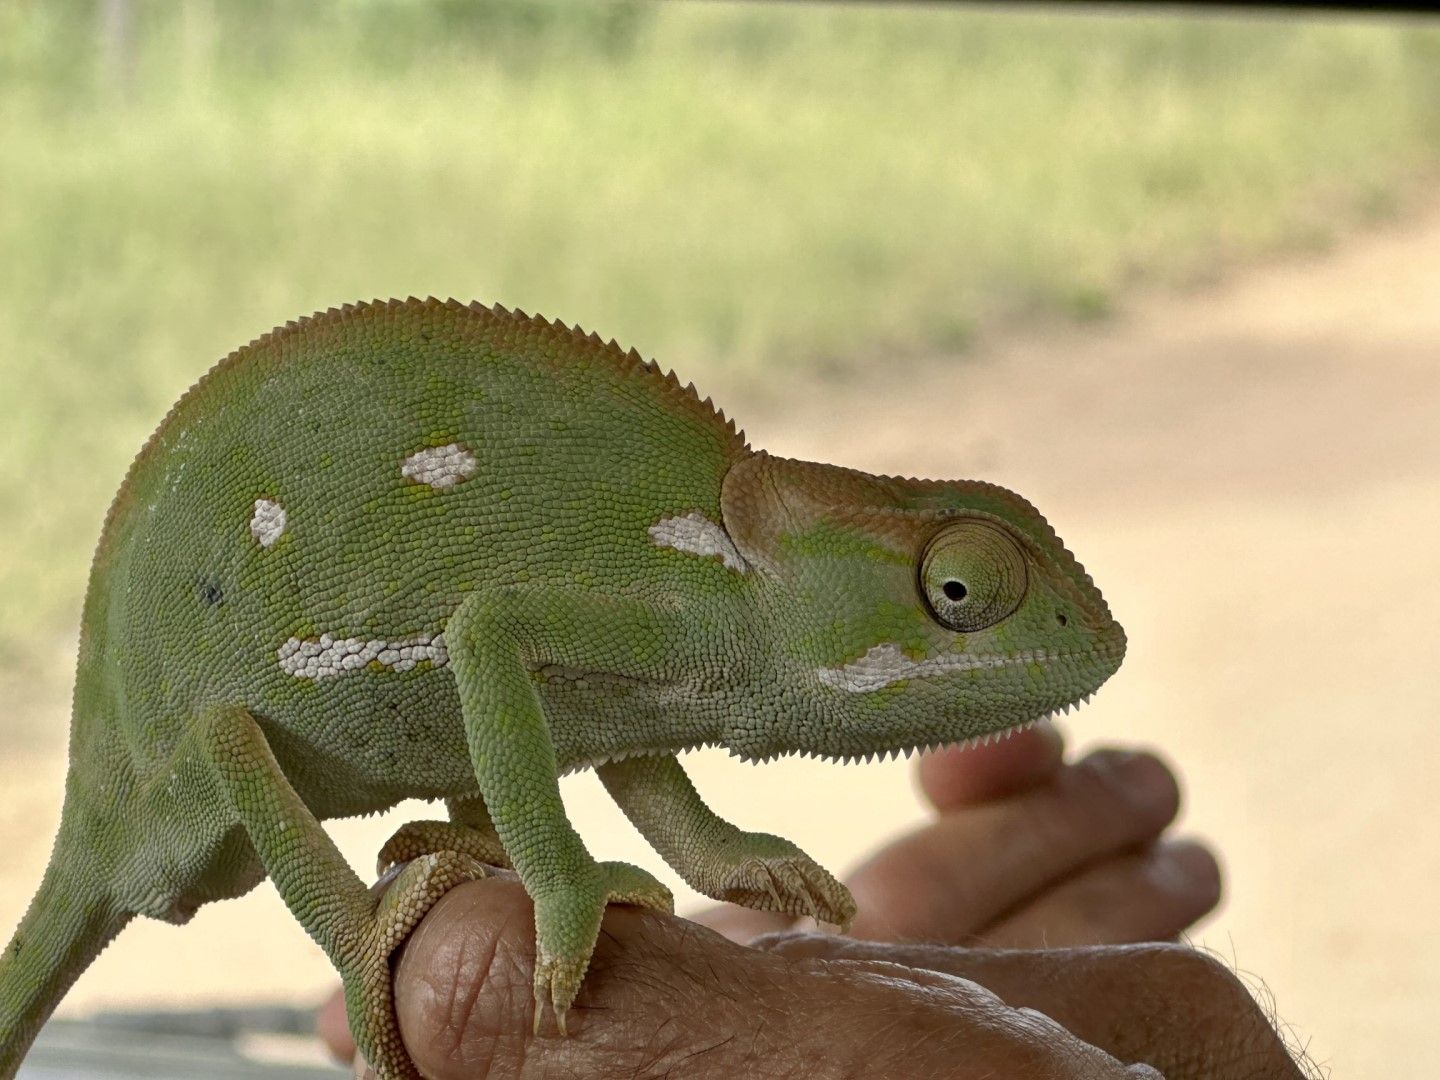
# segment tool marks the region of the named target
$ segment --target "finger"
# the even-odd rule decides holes
[[[1167,1080],[1249,1080],[1260,1075],[1281,1080],[1305,1080],[1270,1021],[1237,977],[1213,957],[1185,946],[1164,943],[1047,950],[998,950],[870,942],[814,934],[782,935],[755,942],[755,948],[795,958],[864,964],[888,963],[894,970],[928,970],[982,985],[1012,1007],[1039,1011],[1084,1041],[1125,1062],[1144,1062],[1159,1069]]]
[[[1057,945],[1100,945],[1172,940],[1215,907],[1221,896],[1221,871],[1212,853],[1195,841],[1162,841],[1142,850],[1109,859],[1073,874],[1008,917],[1003,917],[981,933],[979,944],[1004,948],[1039,948]]]
[[[349,1029],[343,993],[337,988],[317,1010],[315,1018],[315,1033],[337,1061],[348,1062],[354,1057],[356,1047]]]
[[[547,1075],[581,1075],[599,1080],[640,1075],[683,1075],[692,1080],[731,1080],[738,1075],[756,1075],[757,1060],[770,1076],[813,1075],[817,1061],[842,1075],[943,1075],[962,1080],[1001,1075],[1087,1079],[1120,1075],[1111,1059],[1027,1011],[1010,1008],[972,984],[931,971],[912,979],[892,964],[835,965],[745,949],[691,923],[652,912],[613,906],[607,911],[597,950],[569,1018],[569,1037],[531,1036],[532,906],[518,884],[490,879],[458,886],[437,903],[405,946],[396,969],[396,1003],[402,1036],[418,1069],[431,1080],[516,1075],[542,1057]],[[954,1046],[965,1046],[964,1062],[956,1064]]]
[[[857,937],[894,940],[919,939],[961,944],[1054,883],[1099,860],[1153,840],[1173,818],[1179,805],[1178,786],[1168,768],[1151,754],[1102,749],[1058,771],[1052,781],[1020,796],[947,815],[888,846],[856,870],[848,879],[860,911],[851,932]]]
[[[940,812],[980,804],[1028,790],[1053,776],[1063,761],[1064,737],[1052,723],[1045,722],[1019,732],[1000,741],[968,748],[952,747],[923,755],[918,762],[917,775],[922,791]]]

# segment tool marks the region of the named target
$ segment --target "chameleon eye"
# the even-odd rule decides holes
[[[921,560],[920,587],[932,613],[941,624],[960,633],[985,629],[1014,612],[1025,595],[1028,580],[1025,558],[1017,544],[999,527],[984,521],[972,520],[950,524],[935,535],[927,546]]]

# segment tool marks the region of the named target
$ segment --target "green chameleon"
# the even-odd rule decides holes
[[[383,1078],[415,1076],[393,1018],[389,956],[442,893],[492,864],[513,867],[535,903],[535,1028],[549,1003],[562,1034],[609,901],[671,910],[670,892],[644,869],[593,859],[566,818],[556,778],[592,767],[634,825],[687,883],[710,897],[845,925],[855,912],[848,890],[786,839],[737,829],[704,806],[676,757],[710,744],[754,762],[796,752],[846,760],[989,737],[1087,699],[1121,664],[1126,639],[1089,577],[1028,502],[991,484],[886,478],[752,451],[733,423],[655,364],[564,325],[497,307],[413,299],[348,306],[286,325],[227,357],[178,402],[139,454],[105,521],[84,606],[65,804],[53,855],[37,894],[0,960],[0,1076],[11,1077],[40,1026],[81,971],[136,914],[183,924],[204,902],[241,895],[267,877],[341,973],[356,1043]],[[319,821],[379,811],[407,797],[445,800],[450,820],[407,824],[383,848],[381,869],[404,865],[378,900],[341,857]],[[927,421],[942,440],[957,421],[943,412]]]

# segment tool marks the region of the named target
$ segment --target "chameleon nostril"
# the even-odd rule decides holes
[[[1068,625],[1068,616],[1063,612],[1057,612],[1056,616],[1056,620],[1059,626],[1063,627]]]

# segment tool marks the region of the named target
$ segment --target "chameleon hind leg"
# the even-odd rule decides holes
[[[411,862],[381,896],[374,895],[348,865],[319,822],[290,785],[253,716],[240,707],[221,707],[206,712],[188,734],[211,782],[201,784],[197,796],[227,805],[244,827],[258,857],[291,912],[331,959],[342,977],[350,1025],[360,1051],[382,1080],[411,1080],[418,1077],[400,1038],[392,1000],[390,955],[442,894],[461,882],[484,876],[484,868],[460,853],[442,852]]]
[[[393,866],[422,856],[448,850],[462,853],[481,863],[506,868],[511,864],[481,796],[445,799],[450,821],[424,820],[405,823],[383,845],[377,860],[377,872],[383,874]]]
[[[646,755],[603,764],[596,769],[605,787],[640,833],[692,888],[712,898],[757,909],[809,917],[846,928],[855,915],[855,905],[848,888],[791,842],[775,835],[743,831],[707,808],[677,759],[671,755]]]
[[[497,832],[535,907],[537,953],[534,976],[535,1028],[538,1034],[547,1001],[553,1009],[560,1034],[566,1033],[566,1016],[589,964],[608,902],[634,903],[669,912],[674,909],[670,891],[646,871],[627,863],[594,861],[566,816],[559,792],[556,752],[531,672],[546,663],[640,678],[659,676],[678,628],[648,605],[543,587],[491,590],[469,595],[448,622],[446,638],[476,777]]]

